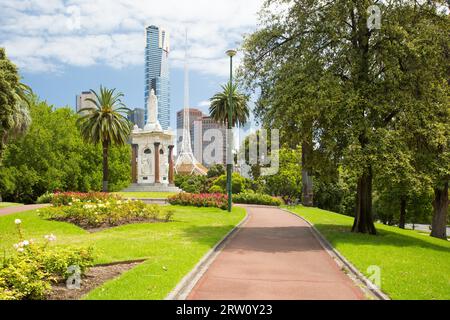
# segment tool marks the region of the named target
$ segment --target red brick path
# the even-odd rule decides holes
[[[329,300],[352,299],[365,299],[364,294],[338,266],[313,235],[310,227],[302,219],[276,208],[246,207],[250,219],[245,223],[217,257],[191,292],[187,299],[200,300],[220,299],[229,300],[260,299],[264,300],[281,299],[297,300],[308,299]]]

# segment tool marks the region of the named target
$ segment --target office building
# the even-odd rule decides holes
[[[208,156],[215,158],[220,155],[220,159],[216,163],[226,164],[226,126],[217,122],[210,117],[206,116],[199,110],[194,108],[190,108],[189,111],[190,133],[191,137],[191,145],[193,153],[196,159],[204,165],[208,167],[215,163],[208,163],[205,158],[205,151],[211,151],[211,143],[216,143],[216,138],[221,139],[216,146],[220,148],[220,150],[213,148],[212,154]],[[184,113],[181,109],[177,114],[177,146],[179,150],[182,139],[182,131],[184,120]],[[207,132],[212,129],[217,130],[213,132]],[[215,154],[216,152],[220,152],[220,154]],[[214,133],[213,137],[209,136]]]
[[[83,91],[81,94],[77,95],[76,96],[76,112],[80,111],[80,110],[85,108],[94,107],[95,105],[91,102],[85,100],[89,98],[95,100],[96,97],[95,96],[92,92],[88,91]]]
[[[164,130],[167,130],[170,126],[170,90],[169,67],[169,60],[168,62],[170,47],[168,32],[161,28],[153,25],[146,28],[145,68],[145,90],[144,105],[146,105],[150,94],[150,90],[153,89],[158,99],[158,120]],[[145,110],[145,117],[144,122],[147,122],[147,110]]]
[[[142,108],[135,108],[135,109],[128,112],[128,120],[132,122],[135,126],[136,125],[141,129],[143,129],[145,125],[145,110]]]

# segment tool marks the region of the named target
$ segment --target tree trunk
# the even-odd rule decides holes
[[[431,236],[437,238],[447,240],[447,235],[446,228],[447,230],[448,208],[449,202],[448,193],[448,189],[449,185],[448,180],[443,187],[439,188],[439,187],[435,188],[435,198],[433,202],[434,213],[433,215]]]
[[[399,228],[404,229],[405,229],[406,219],[406,208],[407,202],[405,197],[403,197],[401,198],[400,209],[399,226]]]
[[[370,166],[362,175],[358,180],[357,190],[355,218],[354,223],[352,228],[352,232],[361,233],[367,233],[375,235],[376,231],[373,221],[372,214],[372,170]]]
[[[103,152],[103,186],[102,191],[104,192],[108,192],[108,183],[109,177],[108,158],[108,153],[109,145],[108,141],[104,141],[102,144]]]
[[[303,140],[302,147],[302,204],[307,207],[312,207],[314,204],[313,182],[312,167],[312,150],[313,152],[311,139],[308,138]]]

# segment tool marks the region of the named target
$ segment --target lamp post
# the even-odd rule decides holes
[[[233,101],[232,93],[233,77],[233,58],[236,54],[236,50],[229,50],[225,53],[230,57],[230,88],[229,97],[228,120],[228,138],[229,138],[227,151],[228,155],[227,172],[227,182],[228,204],[228,211],[231,212],[232,206],[232,175],[233,163],[230,161],[234,161],[230,148],[232,147],[232,132],[231,134],[232,127],[232,123]]]

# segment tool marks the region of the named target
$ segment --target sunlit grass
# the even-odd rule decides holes
[[[91,246],[95,248],[96,264],[134,260],[147,259],[145,263],[125,273],[120,277],[108,282],[87,295],[85,299],[163,299],[176,285],[195,265],[207,251],[211,249],[219,240],[244,218],[246,212],[241,208],[234,208],[231,214],[219,209],[211,208],[175,207],[174,222],[150,224],[133,224],[110,229],[95,233],[90,233],[71,224],[44,220],[38,216],[37,211],[31,211],[0,217],[0,252],[12,253],[13,244],[17,242],[15,219],[21,219],[24,236],[28,239],[43,240],[43,235],[52,233],[57,236],[57,245]]]
[[[354,218],[314,208],[306,208],[300,206],[290,210],[301,216],[310,222],[329,240],[332,245],[363,273],[368,275],[367,270],[369,266],[379,266],[381,270],[381,289],[393,299],[441,299],[446,300],[450,299],[450,242],[433,238],[412,230],[404,230],[394,227],[377,224],[378,235],[374,236],[351,233],[350,231]]]

